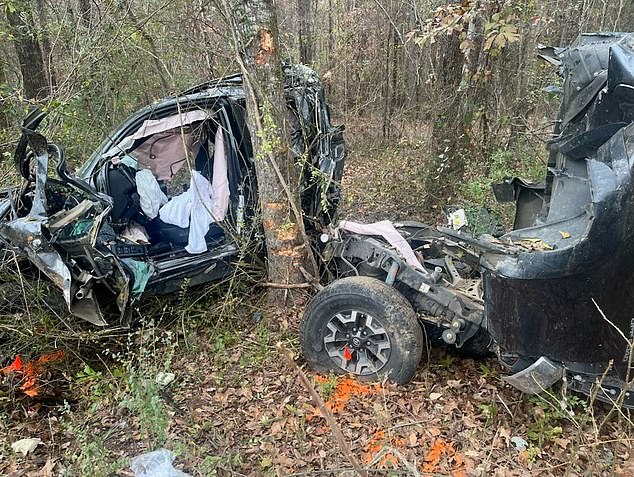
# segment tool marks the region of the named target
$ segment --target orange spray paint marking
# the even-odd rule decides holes
[[[12,372],[21,371],[23,366],[22,363],[21,357],[18,355],[16,355],[14,361],[9,365],[1,369],[0,368],[0,373],[4,374],[5,375],[9,374]]]
[[[353,378],[346,376],[338,379],[333,393],[329,400],[325,404],[326,408],[334,414],[342,412],[352,396],[359,395],[363,395],[376,394],[380,388],[380,385],[376,384],[362,385]],[[315,376],[315,381],[321,383],[325,383],[331,380],[320,376]],[[322,417],[321,412],[317,411],[306,418],[309,420],[315,417]]]
[[[29,361],[23,365],[21,357],[17,355],[12,364],[4,368],[0,369],[0,373],[7,375],[12,373],[16,373],[22,376],[23,382],[20,388],[25,394],[31,397],[36,397],[39,393],[39,379],[44,370],[47,363],[53,362],[62,358],[64,354],[64,350],[58,350],[51,353],[42,355],[35,360]]]
[[[423,473],[436,473],[441,470],[439,464],[442,456],[444,455],[447,459],[447,461],[453,461],[452,477],[466,477],[464,459],[461,453],[456,452],[454,446],[442,439],[436,439],[434,442],[430,451],[425,457],[422,469]],[[430,477],[430,474],[423,474],[427,477]]]

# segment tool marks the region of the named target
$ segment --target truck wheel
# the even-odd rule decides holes
[[[424,340],[422,330],[412,306],[396,289],[376,279],[367,277],[348,277],[336,281],[319,292],[307,306],[300,327],[300,339],[305,359],[313,369],[321,371],[333,371],[340,374],[354,374],[363,379],[374,380],[386,376],[397,383],[404,384],[410,381],[414,375],[422,355]]]

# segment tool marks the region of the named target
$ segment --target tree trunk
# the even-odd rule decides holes
[[[314,17],[316,8],[316,4],[315,0],[297,0],[298,19],[299,26],[298,30],[299,48],[299,53],[300,63],[308,65],[312,64],[314,57],[313,51],[314,49]]]
[[[45,4],[44,0],[36,0],[34,4],[35,8],[35,15],[39,24],[40,32],[40,43],[43,55],[45,69],[50,90],[52,91],[56,84],[56,77],[53,62],[53,49],[48,32],[48,27],[50,23],[46,5]]]
[[[31,4],[27,1],[12,2],[11,7],[5,9],[19,63],[23,81],[24,95],[30,99],[43,99],[50,94],[49,84],[43,59],[42,49],[38,39],[34,24]]]
[[[92,4],[91,0],[79,0],[78,6],[81,22],[85,28],[90,29],[92,25]]]
[[[316,274],[311,248],[305,232],[297,187],[299,180],[299,173],[289,146],[290,134],[279,53],[278,30],[273,0],[248,0],[243,2],[245,10],[244,33],[239,56],[244,70],[244,80],[247,110],[247,120],[254,151],[261,212],[267,250],[269,282],[281,284],[297,284],[305,281],[301,267]],[[283,306],[291,289],[270,288],[269,293],[270,302]]]

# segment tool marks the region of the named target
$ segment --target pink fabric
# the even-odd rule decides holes
[[[386,220],[370,224],[364,224],[348,221],[341,221],[338,227],[350,232],[362,235],[382,236],[388,243],[396,249],[410,266],[419,269],[424,269],[407,241],[403,238],[390,221]]]

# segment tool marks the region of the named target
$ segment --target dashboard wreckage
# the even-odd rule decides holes
[[[315,295],[306,308],[299,329],[304,358],[313,369],[355,374],[366,380],[387,377],[401,384],[412,380],[427,340],[438,341],[473,354],[495,353],[510,374],[504,379],[525,393],[538,393],[562,380],[567,388],[630,407],[634,405],[630,379],[634,309],[634,183],[634,34],[613,33],[581,35],[569,48],[540,50],[541,57],[558,68],[563,78],[562,101],[549,151],[545,182],[536,184],[511,177],[493,189],[498,200],[517,204],[513,229],[499,237],[470,235],[458,214],[448,226],[436,227],[413,222],[361,224],[335,218],[345,152],[342,128],[332,126],[322,87],[314,72],[306,67],[285,67],[286,92],[293,125],[293,150],[303,161],[302,206],[314,246],[333,281]],[[0,238],[7,248],[24,255],[62,290],[71,313],[102,326],[114,310],[124,320],[132,304],[143,295],[176,292],[186,278],[193,285],[220,279],[229,272],[238,253],[237,241],[248,231],[257,206],[257,192],[250,139],[245,125],[244,94],[239,75],[209,82],[141,110],[110,135],[74,177],[67,171],[62,150],[35,131],[44,114],[37,112],[26,118],[15,158],[24,183],[9,192],[0,206]],[[47,177],[47,163],[55,159],[57,177]]]

